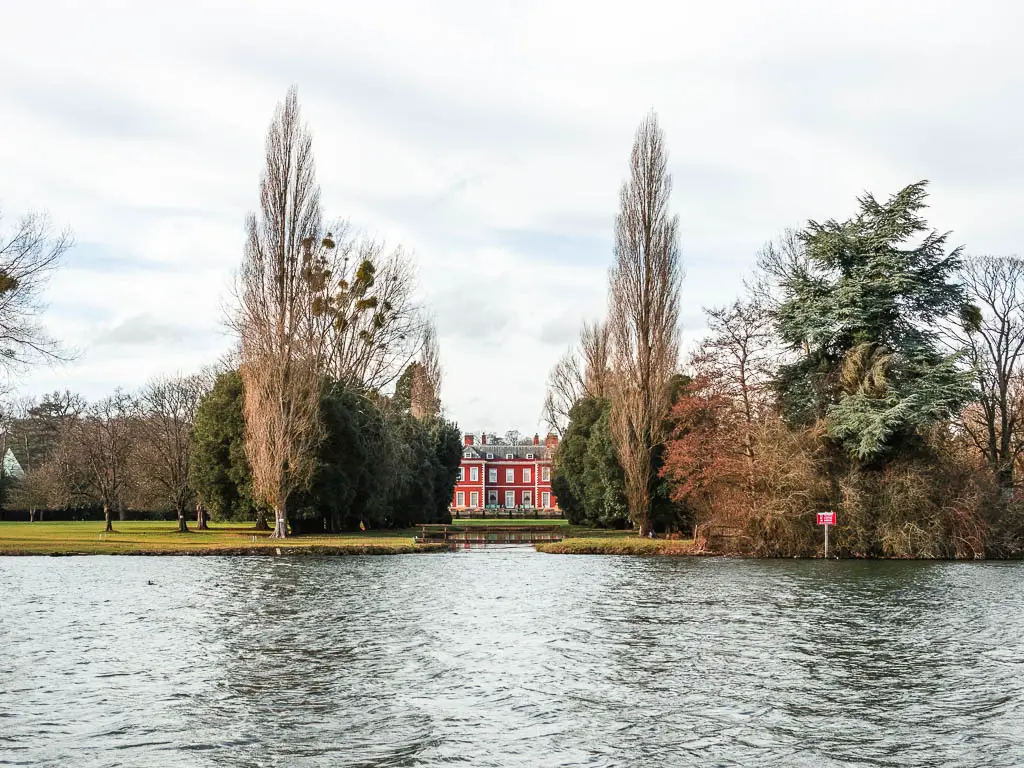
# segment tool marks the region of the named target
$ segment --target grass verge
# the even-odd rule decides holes
[[[270,539],[268,532],[257,532],[249,525],[228,523],[212,524],[209,530],[177,533],[176,523],[140,521],[119,521],[114,523],[115,533],[103,533],[104,522],[0,522],[0,555],[62,555],[85,554],[160,555],[365,555],[404,554],[446,550],[442,545],[416,545],[411,531],[390,531],[292,537],[284,540]]]
[[[566,538],[559,542],[543,543],[535,545],[536,551],[553,554],[637,555],[670,556],[680,556],[693,554],[693,540],[675,540],[640,538],[634,534],[627,536],[607,536],[597,537],[585,536]]]

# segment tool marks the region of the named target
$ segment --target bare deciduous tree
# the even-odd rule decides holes
[[[416,284],[414,264],[402,247],[386,253],[383,245],[374,241],[349,239],[347,225],[340,225],[341,237],[328,236],[327,247],[320,246],[312,256],[310,273],[314,290],[314,308],[313,335],[326,372],[344,384],[378,391],[394,381],[419,353],[431,326],[414,296]]]
[[[68,357],[56,341],[49,336],[39,322],[39,317],[45,309],[42,292],[52,273],[59,265],[64,254],[74,244],[70,230],[55,232],[47,216],[34,212],[23,217],[8,236],[0,234],[0,365],[8,369],[33,363],[64,359]]]
[[[773,333],[769,315],[756,298],[748,301],[738,300],[726,307],[705,309],[710,333],[691,358],[691,364],[697,376],[714,388],[715,394],[721,395],[737,406],[745,426],[743,434],[743,451],[752,467],[754,444],[754,426],[765,413],[774,353],[772,349]]]
[[[147,384],[141,395],[142,414],[139,423],[139,443],[135,463],[142,478],[155,488],[159,497],[173,505],[177,514],[179,532],[187,532],[186,507],[190,505],[195,495],[189,481],[192,440],[196,413],[200,401],[207,390],[205,378],[199,375],[155,379]],[[201,511],[197,516],[198,528],[206,527]]]
[[[314,325],[313,296],[316,287],[309,273],[313,266],[312,243],[320,241],[321,213],[310,132],[301,122],[297,91],[293,86],[277,109],[266,140],[266,167],[262,175],[260,213],[247,217],[248,240],[239,279],[239,308],[234,321],[241,341],[240,370],[245,392],[246,448],[251,467],[254,494],[275,510],[274,537],[287,537],[287,503],[292,491],[304,484],[312,471],[321,434],[319,407],[321,384],[318,348],[312,337]],[[332,244],[325,238],[321,245],[329,248]]]
[[[610,393],[611,371],[610,367],[611,357],[611,330],[608,323],[597,321],[593,322],[585,322],[580,334],[580,347],[583,366],[583,378],[585,390],[588,396],[598,398],[608,397]]]
[[[584,322],[577,346],[566,352],[549,373],[543,416],[551,430],[563,437],[569,421],[569,413],[573,405],[583,397],[603,398],[609,396],[611,379],[610,360],[611,349],[610,328],[608,323],[596,322]]]
[[[585,384],[582,366],[577,352],[574,348],[569,350],[558,360],[549,373],[547,384],[547,392],[543,408],[543,417],[551,430],[563,437],[568,424],[570,411],[575,403],[585,395]]]
[[[612,359],[616,385],[612,393],[612,429],[625,481],[630,516],[643,536],[650,532],[654,449],[666,439],[665,425],[670,406],[669,380],[678,367],[679,328],[678,321],[682,273],[678,235],[678,217],[670,214],[668,207],[672,186],[664,135],[653,112],[648,115],[638,129],[631,155],[630,174],[620,193],[620,210],[616,220],[615,262],[610,275],[610,328],[614,347]]]
[[[103,505],[106,532],[113,531],[112,510],[122,508],[130,480],[130,464],[135,443],[138,411],[138,401],[118,389],[114,394],[89,406],[84,415],[76,421],[64,449],[69,453],[68,462],[77,464],[84,479],[86,492]]]
[[[1024,452],[1024,430],[1021,423],[1021,409],[1024,404],[1024,372],[1022,366],[1024,351],[1024,260],[1013,257],[979,257],[966,261],[962,276],[976,312],[963,317],[960,324],[949,331],[954,345],[964,350],[974,373],[978,391],[978,402],[963,413],[961,423],[966,433],[991,466],[999,485],[1005,489],[1013,487],[1015,462]]]
[[[16,501],[29,509],[30,520],[36,519],[37,514],[42,508],[66,506],[83,494],[82,468],[74,462],[73,447],[73,434],[77,424],[87,407],[85,400],[78,394],[66,390],[47,394],[37,403],[29,401],[24,404],[22,417],[16,420],[11,438],[11,444],[27,476],[17,486]]]

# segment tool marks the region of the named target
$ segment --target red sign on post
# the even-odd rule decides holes
[[[836,525],[836,512],[820,513],[817,513],[817,525]]]

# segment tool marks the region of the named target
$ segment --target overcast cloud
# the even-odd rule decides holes
[[[78,245],[50,286],[48,327],[82,354],[72,365],[32,372],[17,383],[24,393],[69,387],[92,397],[215,361],[232,344],[221,323],[233,272],[241,257],[244,214],[256,205],[264,135],[275,105],[294,82],[313,133],[326,216],[348,218],[359,230],[415,251],[423,298],[437,318],[446,377],[443,395],[447,413],[469,431],[539,430],[546,372],[574,337],[579,321],[603,314],[617,196],[636,125],[649,108],[657,109],[668,138],[686,272],[683,299],[687,341],[701,334],[701,307],[734,299],[762,243],[809,218],[846,217],[864,189],[883,197],[920,178],[932,180],[932,223],[976,254],[1024,252],[1024,54],[1020,43],[1024,6],[1016,2],[632,2],[601,10],[595,3],[509,2],[266,2],[78,3],[0,1],[0,208],[8,221],[28,209],[43,209],[75,231]]]

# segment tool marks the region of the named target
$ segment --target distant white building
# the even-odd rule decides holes
[[[10,448],[8,448],[3,460],[3,474],[14,478],[20,480],[25,477],[25,473],[23,469]]]

